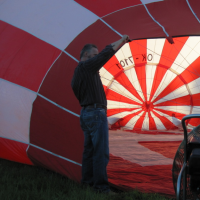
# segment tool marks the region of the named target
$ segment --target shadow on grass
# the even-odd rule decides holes
[[[71,180],[66,177],[59,174],[40,167],[26,165],[2,159],[0,159],[0,187],[1,185],[0,194],[0,199],[3,200],[134,200],[164,200],[168,199],[157,194],[150,194],[142,193],[137,191],[125,192],[119,192],[114,195],[98,194],[93,191],[92,188],[82,188],[80,184],[75,182]]]

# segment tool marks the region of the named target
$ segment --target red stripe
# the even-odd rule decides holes
[[[154,97],[155,93],[159,86],[167,70],[167,67],[159,64],[156,69],[155,75],[153,81],[152,87],[150,95],[150,97],[149,101],[152,101],[150,100]]]
[[[81,163],[82,159],[83,144],[84,138],[83,133],[80,127],[80,121],[79,117],[75,116],[47,101],[39,96],[38,96],[33,104],[33,108],[31,117],[30,128],[30,143],[38,146],[59,155],[67,158],[74,161]]]
[[[0,34],[7,28],[8,24],[5,22],[1,20],[0,21]]]
[[[61,158],[55,156],[39,149],[32,146],[30,146],[30,147],[27,152],[27,153],[31,160],[35,165],[43,167],[51,170],[66,176],[78,182],[80,182],[81,178],[81,166],[78,165],[70,162]],[[57,143],[58,146],[61,144]],[[56,143],[56,140],[55,141]]]
[[[123,67],[119,65],[117,65],[119,62],[116,57],[115,54],[114,57],[113,55],[111,59],[110,57],[110,59],[103,67],[110,73],[115,77],[116,77],[123,72]]]
[[[160,2],[146,4],[147,7],[152,16],[164,27],[165,27],[166,32],[171,36],[180,35],[198,35],[200,32],[200,27],[198,22],[191,11],[186,1],[174,0],[169,0],[165,1],[158,1]],[[199,9],[198,4],[195,3],[196,9]]]
[[[199,10],[200,6],[200,1],[192,0],[189,1],[191,8],[192,6],[192,9],[197,16],[199,20],[200,18],[200,8]]]
[[[152,111],[155,116],[159,118],[167,130],[170,129],[175,129],[176,127],[170,120],[163,116],[162,116],[159,114],[153,111]]]
[[[200,106],[200,93],[192,95],[193,101],[193,106]]]
[[[167,101],[154,105],[157,107],[162,106],[178,106],[191,105],[191,98],[193,98],[194,94],[193,96],[189,95],[188,95],[186,96],[185,96],[177,98]],[[195,102],[199,104],[200,104],[199,100],[197,101]]]
[[[180,51],[183,47],[188,38],[189,37],[183,37],[179,38],[174,38],[174,42],[175,42],[172,46],[166,39],[165,42],[161,56],[160,62],[158,65],[156,72],[155,80],[153,85],[151,94],[151,98],[153,98],[154,95],[159,85],[159,84],[162,80],[168,68],[170,68],[174,61],[178,55]],[[169,85],[166,89],[167,91],[167,88],[171,88],[170,89],[169,91],[162,95],[161,94],[154,100],[154,102],[163,97],[168,94],[168,92],[172,91],[172,89]],[[176,83],[170,84],[174,86],[177,84],[179,84],[180,85],[176,87],[180,87],[183,83],[180,81],[182,81],[179,76],[178,81],[180,83]],[[159,96],[161,95],[161,97]]]
[[[75,1],[88,9],[100,17],[104,16],[105,15],[109,14],[120,9],[132,6],[139,4],[141,4],[140,0],[128,0],[124,1],[118,0],[108,0],[110,1],[104,0],[95,0],[95,4],[93,0],[75,0]]]
[[[164,156],[168,158],[174,159],[175,153],[177,150],[182,141],[139,141],[138,143],[147,148],[151,150],[152,151],[156,152],[163,155]]]
[[[15,27],[4,22],[0,21],[0,27],[3,26],[4,28],[0,33],[0,46],[3,51],[0,58],[0,67],[1,65],[0,78],[1,78],[30,89],[37,92],[38,89],[46,73],[54,61],[59,55],[61,51],[47,43],[22,30]]]
[[[124,119],[120,121],[120,126],[124,126],[135,116],[136,116],[142,112],[143,111],[138,111],[138,112],[128,115],[127,116],[123,118]]]
[[[169,111],[157,108],[154,109],[170,116],[173,116],[180,120],[182,120],[182,118],[186,115],[184,114],[173,111]]]
[[[184,85],[184,83],[180,78],[178,75],[174,80],[170,83],[169,84],[157,97],[153,102],[159,101],[158,100],[163,98],[174,91],[175,90]]]
[[[188,65],[188,68],[181,73],[181,76],[183,80],[187,83],[189,83],[193,81],[198,78],[200,78],[200,66],[199,68],[200,62],[200,57],[198,57],[192,64],[191,63],[189,67]]]
[[[200,123],[200,119],[196,118],[197,119],[192,118],[194,119],[191,119],[185,122],[191,124],[193,126],[198,126]]]
[[[185,43],[189,37],[181,37],[177,38],[173,38],[174,42],[173,46],[172,44],[170,44],[166,39],[165,42],[161,56],[159,64],[169,67],[171,67],[171,66],[178,55],[180,51],[183,47]]]
[[[172,45],[166,40],[163,48],[161,56],[160,61],[156,70],[154,80],[152,87],[151,96],[150,95],[150,100],[153,98],[155,93],[167,70],[168,69],[170,68],[180,51],[184,45],[188,38],[189,37],[184,37],[180,38],[174,38],[174,42],[176,42]]]
[[[122,112],[129,111],[130,112],[139,108],[119,108],[117,109],[108,109],[107,112],[107,117],[117,114]]]
[[[74,72],[75,67],[76,68],[77,64],[78,63],[64,53],[61,54],[61,55],[53,65],[49,71],[42,84],[39,93],[56,103],[63,107],[68,109],[73,112],[74,112],[78,114],[80,113],[81,106],[80,108],[79,102],[76,98],[71,87],[71,82]],[[70,66],[71,67],[66,67],[66,66]]]
[[[134,129],[142,129],[143,122],[145,118],[146,113],[145,111],[142,115],[137,121],[134,127]]]
[[[151,116],[150,112],[148,112],[149,120],[149,130],[157,130],[156,124],[153,117]]]
[[[131,83],[127,76],[123,73],[123,67],[120,66],[118,61],[116,57],[114,55],[104,66],[105,69],[114,76],[115,80],[116,80],[125,88],[131,93],[138,99],[141,101],[142,101],[142,100],[138,93]]]
[[[145,39],[141,40],[139,40],[130,42],[129,44],[133,58],[135,65],[138,64],[146,64],[147,60],[147,40]]]
[[[164,97],[173,91],[177,89],[185,84],[187,84],[193,81],[198,78],[199,78],[200,74],[199,63],[200,65],[200,57],[198,57],[189,67],[173,80],[158,96],[154,101],[155,102]],[[191,101],[190,104],[192,104]]]
[[[125,191],[132,191],[136,189],[142,192],[151,193],[159,193],[163,195],[167,196],[174,199],[175,195],[172,180],[172,175],[171,177],[172,171],[172,165],[157,165],[151,166],[137,167],[134,165],[136,164],[131,162],[124,159],[123,160],[119,159],[118,161],[116,158],[116,164],[113,168],[108,165],[108,174],[109,182],[113,184],[119,188]],[[116,169],[117,166],[117,171]]]
[[[137,98],[138,100],[143,101],[142,99],[136,90],[133,86],[129,79],[128,78],[123,72],[122,74],[115,79],[125,88]]]
[[[142,90],[143,96],[144,94],[145,101],[147,101],[147,95],[146,80],[146,67],[145,65],[141,66],[137,66],[136,64],[135,69],[138,79],[139,82]]]
[[[135,105],[139,105],[141,106],[141,104],[139,104],[139,103],[132,100],[118,93],[113,91],[114,90],[108,89],[106,91],[106,96],[107,100],[111,100],[116,101],[127,103]]]
[[[0,158],[6,159],[9,160],[26,164],[33,165],[33,163],[31,161],[28,157],[26,153],[26,149],[28,148],[28,144],[26,144],[19,142],[8,139],[2,138],[0,136]]]
[[[120,36],[109,28],[108,26],[101,21],[99,20],[96,21],[96,22],[92,24],[84,30],[69,44],[65,50],[74,57],[79,60],[80,58],[80,53],[85,44],[89,43],[96,44],[98,48],[99,52],[107,45],[111,43],[120,39]]]
[[[166,37],[166,36],[162,29],[158,24],[154,22],[147,12],[144,6],[143,5],[139,5],[137,6],[128,8],[128,9],[121,10],[105,17],[103,19],[111,26],[120,33],[127,33],[130,37],[132,39],[141,38],[162,37]],[[169,13],[168,15],[164,15],[169,17]],[[166,17],[162,18],[166,19]]]
[[[155,108],[155,110],[157,110],[170,116],[173,116],[180,120],[182,120],[183,117],[187,115],[181,113],[170,111],[162,110],[164,109]],[[189,121],[189,125],[190,124],[194,126],[196,126],[200,124],[200,119],[193,119],[186,121],[186,125]],[[171,129],[174,127],[169,127],[169,129]]]
[[[145,65],[147,61],[147,40],[145,39],[143,40],[131,41],[133,42],[129,43],[131,51],[135,65],[135,69],[137,76],[139,82],[144,96],[145,100],[147,100],[146,80],[146,69]]]

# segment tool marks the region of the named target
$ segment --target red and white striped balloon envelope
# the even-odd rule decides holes
[[[0,3],[0,89],[1,93],[0,102],[0,157],[6,159],[27,164],[39,165],[60,173],[79,182],[81,178],[81,163],[83,147],[83,134],[79,124],[80,106],[73,93],[70,85],[74,70],[79,60],[79,54],[84,44],[95,43],[101,51],[106,45],[118,40],[124,34],[128,34],[133,41],[124,45],[103,67],[100,71],[102,81],[108,102],[108,119],[110,126],[110,161],[108,167],[109,182],[120,189],[129,190],[136,188],[142,191],[157,192],[170,195],[174,195],[171,173],[173,158],[180,142],[183,138],[180,123],[181,118],[187,114],[199,112],[199,66],[200,4],[197,0],[185,0],[129,0],[125,1],[117,0],[90,0],[64,1],[47,0],[13,1],[5,0]],[[188,122],[189,129],[200,123],[196,120],[192,120]]]
[[[101,70],[101,79],[104,85],[108,103],[108,120],[112,128],[122,128],[128,130],[171,130],[181,128],[181,120],[183,116],[190,114],[195,114],[200,112],[199,101],[200,93],[199,95],[200,75],[199,65],[200,59],[200,37],[196,36],[191,37],[180,37],[174,38],[174,44],[170,44],[167,39],[146,39],[133,41],[124,45]],[[199,120],[195,119],[190,121],[188,125],[191,128],[199,124]]]

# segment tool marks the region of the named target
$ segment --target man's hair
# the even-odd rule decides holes
[[[81,51],[80,56],[80,60],[82,58],[85,52],[89,52],[92,48],[97,48],[97,46],[93,44],[86,44]]]

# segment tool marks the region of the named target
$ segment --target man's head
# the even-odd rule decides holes
[[[81,61],[84,61],[95,56],[99,53],[98,50],[97,46],[93,44],[86,44],[81,51],[80,56]]]

